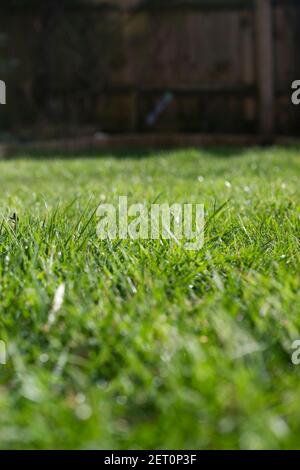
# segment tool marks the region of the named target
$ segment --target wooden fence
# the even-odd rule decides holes
[[[64,135],[78,132],[78,128],[95,132],[184,132],[207,133],[289,134],[300,135],[300,108],[291,104],[291,82],[300,78],[300,55],[297,50],[300,43],[300,0],[212,0],[140,2],[138,7],[125,4],[114,0],[114,8],[103,10],[96,2],[83,6],[69,6],[57,20],[51,34],[47,61],[48,87],[45,92],[47,96],[47,112],[45,117],[45,101],[38,98],[43,95],[43,89],[39,89],[40,69],[38,50],[39,34],[37,8],[5,7],[0,17],[0,28],[7,36],[6,55],[14,59],[15,65],[4,77],[7,83],[7,105],[0,110],[1,129],[20,132],[24,128]]]

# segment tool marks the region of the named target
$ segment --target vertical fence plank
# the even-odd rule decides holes
[[[274,131],[274,68],[273,45],[273,32],[272,9],[271,0],[256,0],[256,15],[257,37],[257,56],[259,97],[260,121],[260,132],[269,137]]]
[[[240,82],[250,87],[255,86],[256,80],[255,60],[254,35],[253,12],[248,10],[241,13],[240,24],[240,49],[241,61]],[[257,116],[257,103],[255,97],[251,96],[248,96],[243,99],[244,116],[249,126],[254,127]]]

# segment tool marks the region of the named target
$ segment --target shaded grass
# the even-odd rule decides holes
[[[8,343],[8,364],[0,367],[0,447],[8,448],[299,448],[300,426],[300,369],[291,364],[292,341],[300,338],[299,295],[299,178],[300,160],[296,149],[243,150],[232,159],[228,150],[156,152],[146,157],[117,159],[112,155],[72,160],[36,160],[20,159],[0,162],[1,211],[0,250],[0,338]],[[95,209],[101,201],[116,203],[119,195],[128,195],[130,203],[147,201],[205,203],[207,224],[204,248],[198,252],[188,252],[167,241],[101,241],[97,239]],[[48,328],[47,323],[57,287],[63,283],[67,286],[64,301],[52,327]],[[18,214],[17,228],[10,217],[14,211]],[[215,213],[226,202],[224,210]]]

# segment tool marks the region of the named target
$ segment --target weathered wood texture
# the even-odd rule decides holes
[[[256,25],[257,47],[257,78],[259,94],[258,93],[259,107],[259,128],[261,132],[266,135],[272,135],[274,131],[274,60],[273,37],[273,28],[272,7],[271,0],[256,0]]]
[[[243,0],[187,1],[173,8],[146,8],[126,10],[125,6],[132,7],[136,2],[130,0],[126,3],[114,0],[114,5],[121,5],[122,9],[104,10],[89,6],[65,9],[57,20],[49,41],[48,74],[48,86],[47,113],[40,104],[38,81],[41,73],[38,53],[39,19],[37,9],[7,8],[0,15],[0,30],[6,34],[7,42],[2,54],[14,62],[13,68],[1,76],[7,83],[7,106],[0,108],[0,128],[30,137],[36,134],[51,137],[78,134],[78,128],[91,132],[181,132],[270,134],[277,133],[300,135],[300,107],[293,106],[290,99],[292,81],[300,78],[300,56],[297,49],[300,43],[300,0]],[[160,111],[152,119],[159,105]]]

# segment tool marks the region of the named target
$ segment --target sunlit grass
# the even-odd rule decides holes
[[[7,365],[0,365],[0,448],[297,448],[300,440],[300,368],[291,363],[292,341],[300,338],[299,262],[300,157],[296,149],[235,150],[225,149],[205,151],[190,150],[160,153],[108,155],[97,158],[14,160],[0,162],[0,340],[5,341],[8,351]],[[128,195],[129,202],[185,202],[205,204],[207,223],[204,248],[198,252],[188,252],[171,242],[117,240],[110,242],[97,240],[95,209],[101,201],[117,203],[119,195]]]

